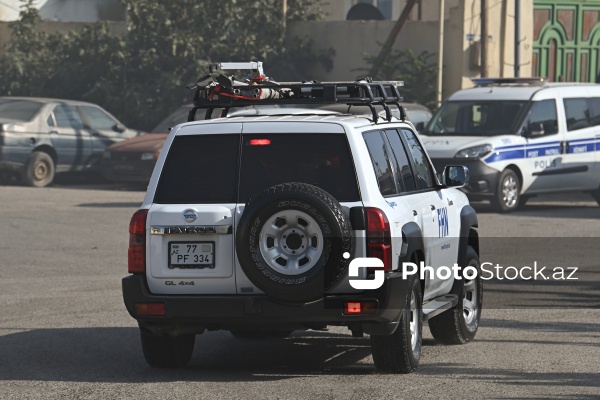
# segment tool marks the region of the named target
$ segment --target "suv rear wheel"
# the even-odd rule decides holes
[[[336,284],[347,267],[348,259],[344,257],[344,253],[351,253],[351,230],[349,221],[340,204],[325,191],[315,186],[303,183],[286,183],[269,188],[247,204],[237,229],[236,247],[241,266],[248,277],[257,287],[274,299],[292,302],[304,302],[316,300],[323,297],[324,292]]]
[[[371,335],[371,344],[373,360],[376,368],[382,371],[396,373],[410,373],[415,371],[419,363],[421,353],[422,339],[422,325],[423,319],[421,286],[419,280],[413,275],[410,285],[411,289],[407,295],[406,304],[401,316],[398,327],[394,333],[390,335]]]

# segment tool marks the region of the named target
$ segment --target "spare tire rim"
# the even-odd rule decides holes
[[[265,222],[259,235],[260,251],[263,258],[273,270],[284,275],[300,275],[310,270],[316,265],[322,254],[324,243],[324,237],[321,229],[317,222],[310,216],[302,211],[290,209],[279,212],[273,215]]]

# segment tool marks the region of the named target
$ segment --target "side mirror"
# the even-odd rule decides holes
[[[421,132],[424,128],[425,126],[424,122],[418,122],[415,126],[415,130],[416,128],[417,132]]]
[[[125,131],[126,129],[126,127],[121,124],[118,123],[114,125],[112,129],[117,132],[121,133]]]
[[[442,176],[442,183],[447,187],[456,187],[458,188],[467,186],[469,182],[470,176],[468,168],[463,166],[450,165],[445,167]]]

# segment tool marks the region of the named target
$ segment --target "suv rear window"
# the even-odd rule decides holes
[[[160,204],[174,204],[187,203],[192,204],[235,203],[237,188],[237,176],[240,135],[207,135],[179,136],[175,137],[170,149],[158,184],[154,201]]]
[[[243,135],[241,178],[238,197],[237,193],[239,146],[240,135],[209,135],[177,136],[171,146],[158,184],[154,202],[161,204],[199,204],[232,203],[245,203],[252,197],[273,185],[289,182],[300,182],[312,184],[326,190],[339,201],[356,201],[360,200],[355,171],[346,137],[339,134],[279,134],[257,135]],[[251,145],[250,140],[260,139],[261,145]]]
[[[241,176],[239,202],[244,204],[249,199],[267,188],[274,185],[289,182],[297,182],[308,183],[319,187],[328,192],[339,201],[356,201],[360,200],[355,170],[346,136],[339,134],[289,134],[247,134],[243,136]],[[263,145],[257,145],[252,143],[258,143]]]

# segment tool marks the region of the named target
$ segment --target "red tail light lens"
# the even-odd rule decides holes
[[[271,143],[270,139],[252,139],[248,142],[252,146],[266,146],[271,144]]]
[[[373,257],[378,258],[384,262],[384,270],[392,270],[392,259],[391,236],[389,222],[383,211],[377,208],[366,207],[367,227],[367,257]]]
[[[128,273],[145,273],[146,269],[145,249],[146,241],[146,222],[148,210],[144,209],[135,212],[131,219],[129,227],[129,235],[128,264]]]

